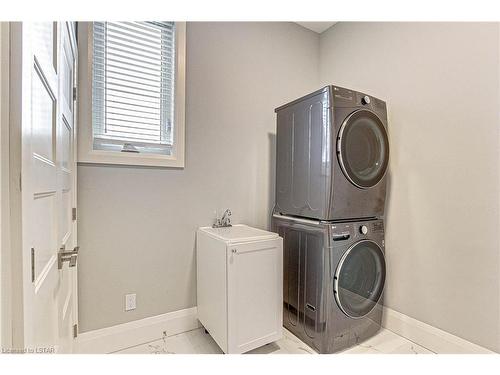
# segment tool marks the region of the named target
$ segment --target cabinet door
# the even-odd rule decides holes
[[[282,330],[282,238],[273,240],[263,241],[231,246],[228,247],[227,258],[228,286],[228,353],[243,353],[281,338]]]

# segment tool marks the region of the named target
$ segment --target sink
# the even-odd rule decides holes
[[[283,241],[278,234],[240,224],[229,227],[207,227],[199,228],[196,235],[197,303],[198,319],[224,353],[243,353],[281,339],[283,330]]]
[[[212,237],[216,238],[228,243],[232,243],[252,241],[274,239],[278,237],[279,234],[255,228],[253,228],[243,224],[238,224],[230,227],[218,227],[220,228],[205,227],[199,229]]]

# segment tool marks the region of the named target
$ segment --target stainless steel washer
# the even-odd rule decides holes
[[[284,261],[284,292],[283,323],[286,328],[320,353],[333,353],[346,349],[359,343],[374,335],[381,328],[383,295],[386,273],[386,267],[384,253],[384,225],[381,219],[372,220],[330,223],[306,219],[300,219],[274,214],[272,220],[273,230],[283,237]]]

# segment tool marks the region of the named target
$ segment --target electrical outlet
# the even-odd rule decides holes
[[[128,311],[136,309],[136,295],[135,293],[133,294],[129,294],[125,295],[125,311]]]

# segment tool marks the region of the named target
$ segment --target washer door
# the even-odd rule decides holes
[[[334,283],[334,294],[338,305],[343,312],[348,316],[352,318],[360,318],[368,314],[376,305],[382,294],[385,281],[386,270],[385,259],[382,251],[378,245],[374,242],[369,240],[362,240],[352,245],[344,254],[339,263],[335,274]]]
[[[340,165],[344,174],[351,183],[360,188],[369,188],[375,186],[383,177],[387,169],[389,156],[389,149],[387,133],[380,118],[375,114],[368,110],[362,109],[351,113],[344,121],[339,132],[337,146],[337,152]]]

